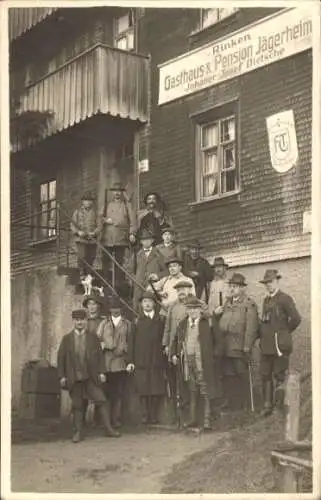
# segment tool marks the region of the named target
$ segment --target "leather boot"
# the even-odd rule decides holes
[[[111,405],[112,427],[116,429],[121,427],[121,418],[120,420],[121,412],[121,402],[122,404],[121,397],[117,396],[116,397],[112,399]]]
[[[260,416],[264,417],[268,416],[272,413],[273,409],[273,382],[270,380],[263,382],[263,397],[264,405],[262,411],[260,412]]]
[[[197,425],[196,410],[196,404],[197,396],[196,391],[194,391],[190,393],[190,417],[188,421],[185,426],[188,427],[194,427]]]
[[[107,437],[120,437],[120,433],[112,428],[110,421],[110,413],[109,404],[107,400],[105,403],[104,403],[99,406],[99,410],[100,416],[104,426],[106,433]]]
[[[74,429],[74,433],[72,439],[72,443],[76,443],[80,442],[83,438],[82,432],[83,426],[83,414],[82,410],[74,410],[73,417]]]
[[[211,420],[211,406],[210,401],[206,396],[204,399],[204,421],[203,426],[204,430],[210,430],[212,429]]]

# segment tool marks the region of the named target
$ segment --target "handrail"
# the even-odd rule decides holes
[[[98,248],[103,251],[130,280],[143,291],[147,290],[138,282],[134,276],[130,273],[116,260],[112,254],[108,252],[104,246],[97,240],[96,242],[97,248]],[[61,203],[59,203],[59,208],[74,225],[77,229],[82,229],[73,222],[72,219],[68,213],[62,208]],[[155,298],[156,303],[161,306],[161,303]]]

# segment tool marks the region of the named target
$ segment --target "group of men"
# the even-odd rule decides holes
[[[198,425],[197,404],[199,396],[203,401],[203,416],[201,426],[211,430],[212,422],[223,405],[234,409],[242,409],[248,405],[249,385],[249,366],[253,345],[258,339],[261,351],[261,371],[264,406],[261,415],[269,415],[275,406],[283,406],[284,384],[292,348],[292,333],[300,323],[301,319],[292,298],[279,289],[280,274],[274,269],[267,270],[261,281],[267,291],[260,318],[257,305],[246,293],[246,278],[236,271],[228,280],[227,275],[228,266],[222,257],[216,257],[212,266],[200,254],[201,246],[198,241],[191,243],[185,256],[175,241],[173,226],[159,213],[155,211],[156,193],[146,195],[147,210],[136,230],[127,228],[126,238],[127,244],[140,242],[140,248],[134,253],[133,268],[135,279],[133,302],[139,316],[131,322],[125,317],[121,302],[116,296],[108,300],[93,292],[83,300],[84,309],[73,311],[74,328],[63,339],[58,352],[58,371],[62,387],[69,390],[72,402],[75,432],[72,441],[77,442],[82,438],[88,401],[94,401],[98,415],[108,436],[118,437],[122,419],[122,403],[128,376],[134,379],[136,391],[140,398],[143,423],[157,423],[161,400],[167,395],[172,403],[176,420],[181,418],[181,408],[189,404],[189,419],[183,422],[186,427]],[[73,231],[77,238],[84,238],[84,233],[80,215],[75,214]],[[107,226],[117,227],[107,206]],[[93,225],[87,228],[93,240],[99,232]],[[118,204],[119,188],[113,201]],[[120,201],[125,204],[124,197],[120,196]]]

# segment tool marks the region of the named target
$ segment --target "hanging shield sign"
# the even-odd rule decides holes
[[[280,173],[284,173],[291,169],[296,163],[298,159],[298,151],[295,126],[293,109],[288,111],[282,112],[271,116],[266,119],[268,133],[271,162],[272,165],[275,170]]]

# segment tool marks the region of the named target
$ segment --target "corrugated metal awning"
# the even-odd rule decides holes
[[[46,8],[9,8],[9,38],[10,42],[17,38],[50,15],[59,9],[56,7]]]
[[[147,57],[99,44],[93,47],[44,77],[29,87],[21,100],[21,106],[19,112],[34,111],[49,112],[52,117],[42,134],[37,140],[29,140],[28,145],[68,128],[94,115],[101,113],[145,123],[148,118],[147,104],[148,100],[148,83],[149,61]],[[14,152],[25,148],[26,144],[17,143],[11,148]]]

